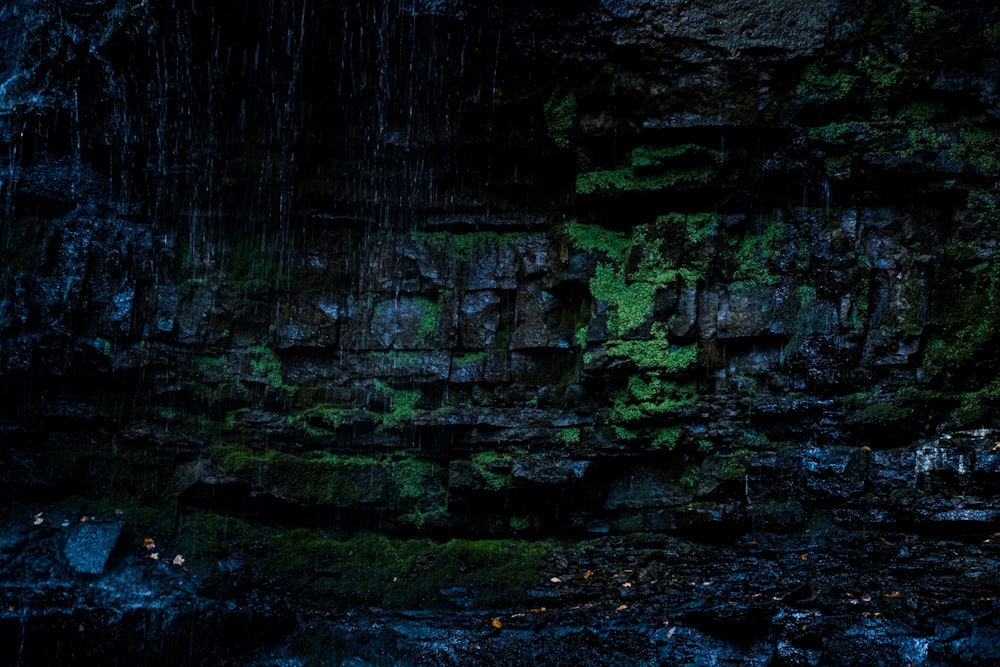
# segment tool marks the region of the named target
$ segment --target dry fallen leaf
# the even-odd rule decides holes
[[[550,580],[550,582],[555,583],[562,583],[562,580],[558,577],[551,577]]]
[[[583,575],[584,580],[588,580],[594,575],[593,571],[588,569],[584,575],[584,577]]]
[[[499,618],[494,618],[491,623],[492,627],[496,629],[500,629],[504,626],[503,625]]]
[[[617,607],[616,611],[622,611],[627,609],[628,607],[627,605],[623,604]]]
[[[668,630],[667,637],[672,637],[676,631],[677,627],[672,627]]]
[[[147,551],[153,551],[156,547],[155,543],[153,539],[146,537],[148,538],[144,538],[143,543]]]
[[[33,518],[33,525],[41,525],[44,521],[43,516],[44,512],[40,512],[35,514]]]
[[[184,566],[185,560],[182,555],[178,554],[173,557],[172,561],[171,561],[173,565],[178,566]]]
[[[152,552],[154,553],[150,553],[148,557],[153,560],[159,560],[159,554],[156,552]]]

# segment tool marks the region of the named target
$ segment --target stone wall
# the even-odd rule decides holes
[[[203,550],[203,577],[222,577],[211,563],[260,544],[294,545],[373,532],[392,539],[587,540],[650,534],[724,543],[761,531],[794,537],[817,526],[975,535],[994,528],[997,305],[998,11],[986,2],[953,7],[922,2],[309,2],[85,2],[13,3],[1,9],[0,155],[0,375],[3,379],[1,496],[9,503],[65,502],[120,510],[133,529]],[[247,528],[235,541],[212,528],[227,517]],[[295,559],[268,566],[298,584]]]

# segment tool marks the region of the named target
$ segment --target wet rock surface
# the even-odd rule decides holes
[[[135,546],[120,563],[98,577],[82,577],[57,556],[52,537],[66,529],[48,524],[5,527],[2,557],[6,572],[19,571],[23,579],[3,584],[5,660],[31,665],[42,659],[78,660],[155,651],[138,659],[143,664],[499,664],[562,664],[653,665],[663,664],[884,665],[899,660],[928,665],[990,665],[997,660],[996,576],[997,554],[991,534],[965,529],[947,538],[871,528],[845,529],[813,521],[792,535],[748,531],[735,543],[715,544],[652,533],[549,543],[544,563],[520,604],[476,610],[476,588],[441,588],[423,611],[361,608],[283,588],[264,572],[251,573],[242,561],[219,561],[206,576]]]
[[[998,662],[996,626],[1000,369],[997,356],[998,102],[998,10],[989,3],[883,2],[343,2],[11,1],[0,7],[0,531],[0,663],[280,664],[991,665]]]

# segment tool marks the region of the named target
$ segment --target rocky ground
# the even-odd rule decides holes
[[[751,533],[735,544],[709,544],[656,534],[550,544],[550,554],[520,605],[479,609],[475,586],[440,590],[435,603],[417,610],[343,607],[336,602],[293,595],[266,576],[252,577],[223,568],[206,578],[133,549],[100,576],[72,572],[73,562],[56,556],[54,544],[71,528],[8,527],[4,556],[8,575],[16,564],[21,579],[3,584],[4,661],[9,664],[38,664],[43,661],[128,660],[141,664],[324,665],[520,665],[656,665],[667,664],[738,665],[990,665],[997,659],[996,550],[987,532],[948,539],[885,531],[852,531],[817,525],[796,536]]]

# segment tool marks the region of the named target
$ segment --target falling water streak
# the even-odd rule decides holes
[[[82,154],[81,147],[82,141],[81,136],[79,112],[79,98],[78,89],[73,89],[73,98],[72,133],[74,140],[74,152],[72,162],[71,194],[75,196],[77,192],[78,183],[80,183],[82,175]]]

